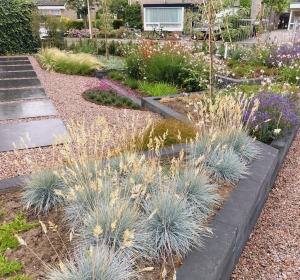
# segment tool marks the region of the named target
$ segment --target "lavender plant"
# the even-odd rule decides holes
[[[249,125],[250,134],[254,136],[259,140],[266,143],[270,142],[273,139],[279,138],[289,133],[294,131],[298,128],[299,124],[299,110],[296,105],[294,100],[288,95],[284,96],[283,97],[275,94],[263,93],[252,99],[248,110],[245,110],[244,117],[244,122]],[[259,101],[259,105],[258,109],[252,114],[250,113],[251,107],[253,107],[257,99]]]

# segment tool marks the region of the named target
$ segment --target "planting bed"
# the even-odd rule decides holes
[[[294,135],[276,141],[272,144],[276,149],[264,144],[259,144],[261,151],[261,156],[252,162],[250,168],[250,174],[247,178],[240,180],[227,200],[215,217],[209,226],[212,230],[213,235],[205,240],[205,249],[200,251],[194,250],[189,254],[177,273],[177,279],[229,279],[255,223],[259,215],[270,190],[274,182],[283,160],[293,139]],[[60,256],[64,259],[72,250],[68,242],[69,235],[61,220],[62,213],[59,211],[51,211],[49,216],[40,218],[49,226],[49,221],[58,226],[57,228],[50,227],[48,230],[48,234],[58,255],[50,245],[44,246],[50,243],[40,227],[36,228],[20,234],[34,253],[38,255],[46,265],[55,262]],[[9,191],[16,190],[22,183],[22,178],[17,177],[0,181],[0,190],[4,193],[0,195],[0,200],[4,202],[1,210],[9,213],[8,220],[12,219],[21,208],[19,192],[8,193]],[[40,261],[27,249],[23,246],[19,245],[20,249],[14,252],[9,250],[4,253],[11,259],[17,258],[26,265],[24,272],[28,274],[33,274],[41,280],[43,273],[43,266]],[[168,148],[161,150],[162,159],[171,157],[178,154],[180,150],[185,148],[185,145],[177,145],[174,149]],[[145,279],[157,279],[160,272],[158,268],[151,272],[145,273]],[[36,219],[32,214],[25,212],[29,222],[36,221]],[[57,233],[61,234],[61,240]],[[31,257],[27,256],[31,253]]]

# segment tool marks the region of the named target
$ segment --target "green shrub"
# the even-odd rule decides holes
[[[148,95],[151,96],[160,96],[176,94],[178,93],[178,89],[174,86],[166,83],[161,82],[157,83],[151,83],[144,81],[139,83],[139,88]]]
[[[241,49],[237,49],[234,51],[233,52],[231,56],[231,59],[234,60],[239,60],[245,53],[245,51]]]
[[[114,80],[121,80],[123,79],[123,75],[118,72],[114,71],[110,71],[112,72],[109,72],[108,77]]]
[[[119,29],[122,25],[123,27],[124,22],[123,24],[123,19],[115,19],[113,22],[113,28],[115,29]]]
[[[139,4],[135,4],[131,5],[127,5],[125,8],[125,22],[128,22],[129,26],[133,27],[136,26],[136,28],[141,29],[142,29],[142,20],[141,5]]]
[[[85,28],[84,25],[84,21],[82,20],[68,20],[67,24],[66,25],[67,30],[74,29],[80,30]]]
[[[139,87],[139,81],[135,79],[128,77],[127,77],[123,83],[124,85],[129,87],[131,89],[138,89]]]
[[[1,20],[0,27],[0,55],[7,55],[27,53],[34,53],[40,45],[40,40],[38,34],[34,33],[32,25],[32,14],[35,9],[37,9],[36,3],[32,1],[24,0],[2,0],[0,7],[0,16]]]

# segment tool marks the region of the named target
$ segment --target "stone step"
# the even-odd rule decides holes
[[[17,78],[28,78],[37,77],[35,71],[17,71],[15,72],[0,72],[0,79]]]
[[[15,88],[26,87],[41,86],[39,79],[35,78],[37,79],[32,78],[34,79],[14,79],[4,80],[0,80],[0,88],[4,88],[2,89],[9,88]]]
[[[15,149],[19,149],[18,150],[35,147],[51,146],[56,140],[55,135],[57,136],[61,135],[68,134],[68,132],[61,119],[50,119],[48,120],[44,120],[25,122],[5,124],[0,125],[0,152],[10,151]],[[20,137],[25,141],[22,145],[20,141],[22,141]],[[60,139],[57,143],[61,143],[64,141]],[[13,143],[15,143],[16,147],[14,147]],[[29,136],[30,142],[28,139]]]
[[[33,67],[30,65],[21,65],[17,66],[13,65],[8,65],[10,66],[0,66],[0,72],[11,71],[22,71],[29,70],[33,71]]]
[[[15,60],[29,60],[28,57],[24,57],[17,56],[13,57],[0,57],[0,61],[4,61]]]
[[[58,114],[51,100],[46,100],[44,101],[22,102],[14,103],[0,104],[0,121],[6,120],[10,120],[23,118],[27,118],[47,116],[53,116]]]
[[[0,90],[0,102],[19,100],[32,99],[45,98],[48,96],[43,88],[25,88],[27,89]]]
[[[1,61],[0,59],[0,64],[1,66],[10,65],[31,65],[30,61],[28,60],[15,60]]]

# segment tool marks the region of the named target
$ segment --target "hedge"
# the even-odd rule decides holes
[[[32,25],[32,17],[33,11],[38,8],[33,1],[29,0],[1,0],[0,11],[0,55],[9,55],[25,53],[34,53],[40,45],[40,40],[38,36],[34,33]]]

